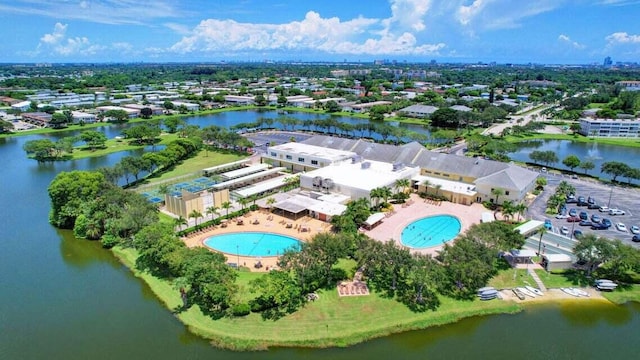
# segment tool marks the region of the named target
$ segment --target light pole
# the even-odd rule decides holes
[[[612,183],[610,193],[608,201],[607,207],[609,207],[611,202],[613,190],[614,187]]]

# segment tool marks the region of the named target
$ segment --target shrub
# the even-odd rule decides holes
[[[239,317],[248,315],[251,311],[252,310],[250,305],[246,303],[243,303],[232,306],[230,310],[232,315],[236,317]]]

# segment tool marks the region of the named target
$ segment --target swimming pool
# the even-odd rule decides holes
[[[300,246],[301,242],[293,237],[278,234],[261,232],[243,232],[241,233],[231,233],[211,236],[204,240],[204,245],[212,249],[225,253],[242,256],[259,257],[277,256],[283,254],[285,250],[294,249],[298,250]]]
[[[407,225],[403,230],[401,236],[401,243],[411,248],[427,248],[441,245],[455,238],[459,233],[461,229],[461,224],[457,217],[446,215],[438,215],[423,218],[415,221]]]

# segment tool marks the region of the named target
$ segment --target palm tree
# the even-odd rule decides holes
[[[379,201],[382,197],[382,189],[380,188],[375,188],[370,191],[370,201],[374,199],[375,199],[375,207],[377,208],[379,205]],[[372,205],[370,202],[370,207],[372,207]]]
[[[219,214],[219,208],[215,206],[211,206],[206,209],[206,214],[211,215],[212,215],[211,221],[212,220],[214,219],[214,214],[217,215]]]
[[[508,200],[503,202],[502,207],[502,211],[501,211],[504,217],[510,219],[516,211],[515,206],[512,201]]]
[[[186,219],[180,215],[179,217],[174,219],[174,225],[178,227],[181,231],[182,230],[182,226],[187,225],[188,225],[187,219]]]
[[[197,229],[198,224],[197,220],[203,216],[201,212],[195,209],[189,213],[189,218],[194,218],[195,222],[195,226]]]
[[[547,228],[545,227],[541,227],[538,231],[539,235],[540,233],[539,242],[538,251],[538,255],[540,255],[541,247],[541,243],[543,235],[547,233]]]
[[[228,218],[229,214],[229,210],[231,207],[231,203],[228,201],[221,203],[221,207],[226,210],[226,218]]]
[[[442,186],[441,184],[437,184],[434,186],[436,190],[436,196],[440,195],[439,194],[439,190],[443,187]]]
[[[248,204],[249,200],[248,198],[241,198],[237,201],[241,206],[242,210],[244,210],[246,205]]]
[[[272,208],[273,204],[277,203],[276,202],[276,199],[272,197],[269,197],[266,202],[266,204],[270,207],[268,208]]]
[[[495,196],[495,202],[496,206],[498,204],[498,200],[499,196],[504,195],[504,190],[500,188],[494,188],[491,190],[491,194]]]
[[[410,180],[406,178],[396,179],[395,186],[396,190],[402,189],[402,191],[406,193],[406,189],[410,187]]]
[[[528,208],[527,205],[523,202],[521,202],[516,205],[515,206],[515,210],[518,215],[518,221],[520,221],[522,215],[523,217],[524,215]]]
[[[384,199],[384,203],[388,203],[388,198],[392,195],[391,190],[389,187],[385,186],[380,188],[380,196]]]
[[[425,181],[421,184],[425,186],[425,193],[428,193],[428,189],[431,184],[431,182],[427,179],[428,180],[423,180]]]

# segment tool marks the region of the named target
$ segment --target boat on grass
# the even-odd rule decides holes
[[[542,296],[544,295],[542,291],[537,288],[535,288],[531,286],[525,286],[526,289],[533,293],[537,296]]]
[[[516,289],[518,290],[525,295],[531,297],[531,298],[535,298],[536,296],[534,293],[523,287],[517,287]]]
[[[517,297],[521,300],[525,300],[526,296],[525,294],[521,292],[518,288],[513,288],[512,291],[516,296]]]
[[[573,289],[579,296],[584,297],[588,297],[590,296],[589,293],[581,289],[577,288],[573,288]]]
[[[576,297],[580,297],[581,296],[578,292],[577,293],[575,288],[561,288],[561,292],[562,291],[572,296]]]

